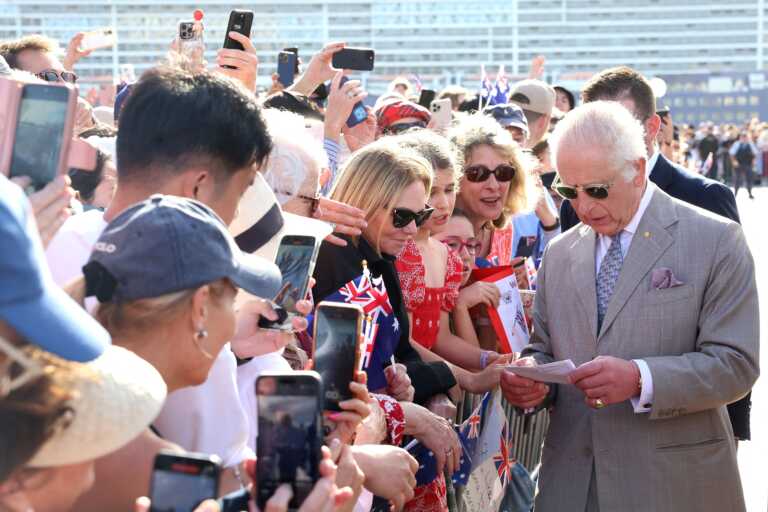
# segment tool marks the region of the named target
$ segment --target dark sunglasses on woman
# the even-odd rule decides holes
[[[565,185],[561,180],[560,176],[557,174],[551,188],[564,199],[573,200],[577,198],[579,188],[591,198],[600,200],[608,198],[608,191],[613,184],[613,182],[605,184],[597,184],[573,186]]]
[[[512,180],[516,173],[515,167],[507,164],[501,164],[492,170],[483,165],[476,165],[465,168],[464,175],[469,182],[484,182],[493,174],[498,182],[507,182]]]
[[[43,71],[36,74],[37,77],[45,81],[50,82],[57,82],[62,81],[68,83],[73,83],[73,84],[77,82],[78,77],[75,73],[67,71],[59,71],[52,69],[48,69]]]
[[[482,245],[481,241],[475,238],[469,238],[465,240],[456,236],[451,236],[445,238],[442,242],[450,249],[459,253],[464,247],[470,255],[474,255],[479,252]]]
[[[434,208],[430,207],[423,208],[423,210],[416,212],[406,208],[396,208],[392,209],[393,225],[396,228],[404,228],[414,221],[417,227],[419,227],[428,219],[434,211]]]

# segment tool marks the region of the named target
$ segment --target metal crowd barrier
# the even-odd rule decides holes
[[[541,456],[543,444],[549,425],[549,412],[545,409],[529,415],[523,414],[505,401],[502,401],[507,421],[508,428],[511,429],[513,442],[512,455],[531,475],[534,480],[540,468]],[[457,408],[456,424],[461,424],[479,404],[483,395],[477,395],[466,393]],[[457,496],[460,496],[461,489],[454,489],[449,477],[446,481],[448,488],[448,502],[450,512],[478,512],[465,510]]]

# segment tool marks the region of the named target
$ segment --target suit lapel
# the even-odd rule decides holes
[[[597,310],[595,260],[595,231],[583,224],[578,228],[581,236],[574,242],[570,249],[573,259],[573,263],[570,269],[575,286],[576,293],[586,312],[591,327],[590,332],[597,333]]]
[[[674,239],[666,228],[676,223],[677,218],[673,203],[664,193],[657,189],[640,222],[632,240],[629,251],[623,263],[621,271],[612,296],[609,302],[601,331],[598,336],[598,342],[602,338],[641,282],[658,260],[673,243]]]

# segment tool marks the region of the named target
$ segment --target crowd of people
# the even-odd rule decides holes
[[[314,485],[298,511],[448,511],[448,477],[462,466],[464,445],[454,426],[461,396],[499,390],[508,403],[527,415],[549,408],[551,420],[539,475],[536,510],[745,510],[735,453],[738,440],[749,440],[749,392],[758,375],[758,306],[753,262],[740,225],[734,194],[744,185],[752,196],[753,167],[762,170],[768,131],[754,123],[737,136],[737,128],[673,126],[671,112],[659,112],[649,83],[627,66],[602,70],[586,83],[580,96],[534,77],[512,84],[502,103],[454,86],[437,94],[452,101],[451,124],[440,127],[407,80],[396,80],[356,126],[347,122],[355,106],[368,96],[360,81],[330,63],[344,43],[330,43],[298,70],[293,85],[257,92],[258,57],[247,37],[230,33],[245,49],[221,49],[209,70],[190,69],[182,59],[169,59],[101,98],[98,109],[81,97],[73,135],[97,147],[96,170],[72,169],[35,192],[24,178],[0,179],[0,229],[5,240],[0,257],[0,510],[151,510],[148,494],[155,456],[162,450],[217,455],[223,468],[219,493],[196,510],[256,510],[260,410],[254,384],[264,371],[288,374],[312,368],[312,328],[318,303],[365,279],[380,321],[339,411],[324,411],[324,441]],[[529,344],[519,353],[504,347],[486,312],[508,300],[494,283],[475,278],[475,270],[506,267],[526,259],[537,277],[519,288],[535,289]],[[86,56],[74,41],[61,61],[56,42],[39,34],[0,43],[7,80],[76,83],[77,62]],[[275,299],[283,277],[275,263],[282,237],[308,234],[321,238],[307,296],[297,298],[289,329],[260,328],[260,320],[278,321]],[[569,359],[577,366],[564,385],[525,378],[509,370]],[[418,484],[419,462],[407,450],[411,438],[427,447],[436,460],[436,478]],[[287,510],[296,486],[282,485],[263,505],[268,512]]]

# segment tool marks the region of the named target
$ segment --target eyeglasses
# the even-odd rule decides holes
[[[577,198],[579,188],[591,198],[600,200],[608,198],[608,190],[612,187],[613,182],[605,184],[596,184],[588,185],[570,186],[563,184],[559,175],[557,174],[551,188],[564,199],[573,200]]]
[[[415,122],[394,124],[387,127],[382,130],[383,134],[392,134],[392,135],[401,133],[408,130],[412,128],[426,128],[427,124],[421,121],[417,121]]]
[[[480,251],[482,245],[481,241],[475,238],[469,238],[464,240],[459,237],[450,236],[452,237],[446,237],[442,242],[450,249],[457,252],[461,252],[462,248],[465,248],[470,255],[474,255]]]
[[[57,82],[61,81],[69,83],[76,83],[78,77],[75,73],[67,71],[59,71],[52,69],[48,69],[36,74],[37,77],[48,82]]]
[[[464,176],[471,182],[484,182],[493,174],[498,182],[507,182],[512,180],[516,173],[515,167],[507,164],[501,164],[492,170],[483,165],[468,166],[464,171]]]
[[[422,210],[417,212],[404,208],[395,208],[392,210],[393,226],[398,229],[407,227],[411,222],[415,222],[416,226],[419,227],[430,217],[434,210],[432,207],[427,207]]]

